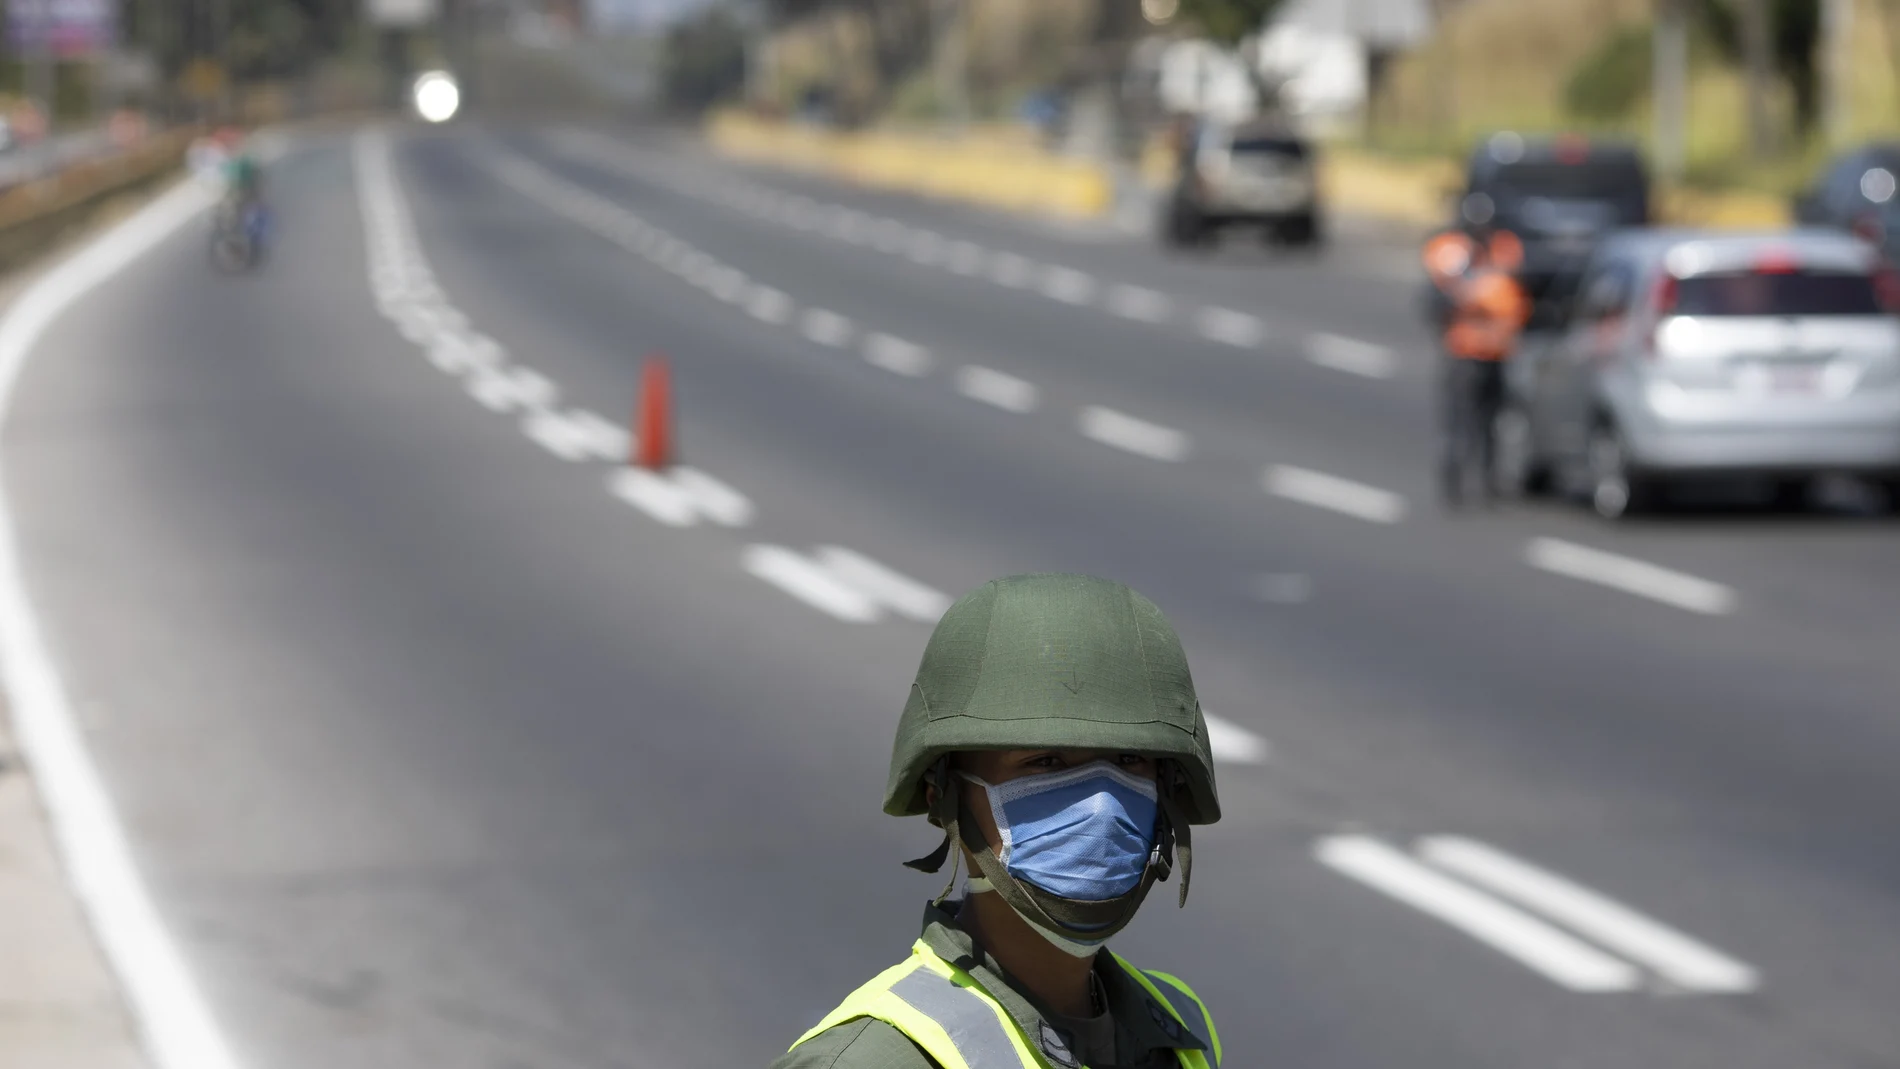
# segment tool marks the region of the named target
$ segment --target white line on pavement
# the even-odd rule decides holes
[[[951,244],[947,258],[948,266],[951,271],[960,275],[973,276],[981,273],[986,255],[982,247],[966,240],[958,240]]]
[[[849,342],[854,329],[852,321],[837,313],[822,308],[810,308],[803,314],[801,329],[805,337],[819,344],[835,347],[841,347]]]
[[[768,286],[756,284],[746,307],[747,313],[759,320],[770,323],[784,323],[791,315],[794,305],[790,297],[783,292]]]
[[[1406,510],[1405,500],[1396,493],[1307,469],[1276,464],[1263,475],[1263,487],[1270,494],[1379,523],[1396,524],[1404,517]]]
[[[103,951],[123,987],[145,1047],[157,1069],[233,1069],[238,1063],[199,985],[137,867],[113,801],[86,744],[63,682],[42,638],[41,625],[23,579],[10,507],[0,496],[0,667],[20,744],[59,847],[65,870]],[[72,306],[206,210],[214,198],[208,186],[187,182],[164,195],[32,283],[0,318],[0,415],[9,404],[19,375],[45,331]],[[390,183],[386,147],[357,142],[357,181],[386,195]]]
[[[626,460],[631,448],[631,435],[627,428],[611,421],[597,413],[586,410],[576,410],[569,413],[569,417],[595,457],[601,460],[617,462]]]
[[[908,255],[911,260],[920,264],[934,265],[940,261],[944,253],[945,240],[942,235],[926,230],[913,232],[909,240]]]
[[[1172,314],[1172,302],[1166,294],[1144,287],[1121,284],[1111,290],[1107,303],[1110,311],[1120,317],[1144,322],[1157,323],[1167,320]]]
[[[751,289],[746,273],[738,269],[725,266],[716,266],[704,274],[707,281],[701,282],[714,296],[726,303],[735,304],[745,300]]]
[[[918,622],[935,623],[949,607],[952,601],[950,597],[857,552],[838,546],[822,546],[817,549],[815,559],[842,583],[868,596],[880,605]]]
[[[827,568],[783,546],[767,544],[757,544],[746,547],[741,563],[748,573],[773,585],[808,605],[843,621],[866,624],[876,622],[882,614],[879,606],[866,595],[840,581]]]
[[[1085,406],[1078,415],[1078,427],[1082,434],[1092,439],[1122,450],[1160,460],[1173,462],[1183,460],[1188,453],[1190,445],[1187,435],[1178,430],[1150,422],[1102,406]]]
[[[991,254],[989,266],[990,276],[996,283],[1012,288],[1026,288],[1033,280],[1035,265],[1029,260],[1015,253],[999,252]]]
[[[610,492],[619,499],[637,508],[658,522],[675,527],[690,527],[697,523],[698,515],[693,498],[682,488],[660,474],[644,468],[626,467],[613,472],[608,479]]]
[[[585,429],[566,415],[549,409],[534,409],[524,418],[522,429],[527,437],[558,458],[570,462],[577,462],[589,459],[594,455]]]
[[[1259,317],[1229,309],[1218,307],[1201,308],[1196,317],[1196,326],[1201,335],[1209,340],[1240,347],[1253,347],[1259,345],[1265,336],[1265,324]]]
[[[1264,738],[1203,709],[1203,715],[1208,728],[1210,747],[1216,760],[1239,764],[1263,764],[1269,759],[1270,749]]]
[[[1097,289],[1097,284],[1094,278],[1086,273],[1070,268],[1050,264],[1043,270],[1042,291],[1048,297],[1066,304],[1083,305],[1093,300]]]
[[[1757,971],[1677,931],[1586,888],[1480,842],[1457,837],[1432,837],[1420,841],[1417,851],[1423,859],[1535,911],[1602,946],[1651,969],[1661,977],[1682,988],[1705,992],[1738,993],[1756,989]]]
[[[1395,354],[1386,347],[1334,334],[1321,332],[1309,336],[1306,343],[1307,360],[1317,365],[1370,378],[1390,378],[1396,369]]]
[[[699,514],[723,526],[740,527],[748,525],[756,513],[754,507],[748,498],[732,487],[709,474],[691,466],[677,465],[669,471],[672,484],[681,491],[696,508]]]
[[[1011,412],[1028,413],[1035,409],[1039,400],[1039,391],[1034,384],[1000,371],[976,365],[968,365],[957,370],[955,386],[964,396]]]
[[[1541,537],[1532,540],[1527,549],[1527,559],[1532,566],[1551,573],[1594,583],[1702,614],[1719,615],[1733,612],[1737,600],[1734,591],[1723,585],[1642,561],[1552,538]]]
[[[1462,931],[1572,990],[1595,992],[1626,991],[1640,986],[1640,971],[1503,902],[1445,876],[1381,841],[1361,836],[1336,836],[1321,840],[1314,849],[1317,860],[1339,872]]]
[[[876,248],[880,251],[894,254],[903,252],[909,240],[909,229],[898,221],[886,218],[878,220],[873,231]]]
[[[891,335],[882,333],[872,333],[866,338],[863,350],[864,359],[874,366],[908,377],[919,377],[927,373],[931,364],[931,354],[925,347]]]

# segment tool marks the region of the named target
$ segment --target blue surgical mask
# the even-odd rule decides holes
[[[1096,902],[1113,900],[1136,890],[1148,866],[1157,834],[1158,795],[1155,782],[1132,775],[1107,761],[1097,761],[1072,769],[1027,776],[992,785],[965,773],[961,776],[985,788],[1001,841],[996,858],[1014,878],[1061,897]]]

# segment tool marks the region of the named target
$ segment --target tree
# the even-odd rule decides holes
[[[1696,0],[1696,14],[1705,33],[1728,61],[1747,65],[1749,60],[1748,6],[1762,4],[1766,23],[1755,36],[1767,39],[1770,65],[1789,84],[1797,132],[1804,137],[1812,131],[1819,117],[1820,89],[1816,47],[1820,39],[1820,0]]]
[[[1238,44],[1245,37],[1259,31],[1281,4],[1283,0],[1181,0],[1180,15],[1194,21],[1210,39],[1230,46]],[[1105,0],[1112,4],[1118,0]]]

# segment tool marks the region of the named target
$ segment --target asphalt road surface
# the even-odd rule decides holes
[[[1844,507],[1787,517],[1716,506],[1616,528],[1558,504],[1446,516],[1430,498],[1431,361],[1415,320],[1408,249],[1354,236],[1313,258],[1245,247],[1170,259],[1140,237],[1027,222],[733,167],[657,133],[465,127],[306,137],[272,171],[281,247],[255,277],[213,274],[200,218],[87,297],[40,342],[4,429],[4,474],[34,603],[143,870],[243,1064],[256,1069],[762,1066],[858,983],[905,954],[936,881],[901,868],[935,836],[878,812],[893,728],[930,623],[951,597],[994,575],[1051,568],[1127,580],[1178,621],[1217,736],[1226,820],[1197,835],[1195,893],[1183,912],[1161,888],[1117,949],[1196,983],[1222,1027],[1229,1064],[1334,1069],[1855,1069],[1900,1065],[1899,633],[1900,529]],[[643,359],[671,359],[684,470],[645,478],[620,466]]]

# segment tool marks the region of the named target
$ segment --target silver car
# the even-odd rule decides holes
[[[1769,480],[1779,500],[1791,504],[1803,499],[1812,476],[1831,473],[1856,474],[1882,483],[1889,503],[1900,507],[1900,327],[1893,276],[1877,250],[1851,235],[1819,228],[1760,233],[1654,230],[1619,231],[1605,239],[1586,268],[1561,327],[1541,340],[1527,343],[1507,367],[1507,392],[1496,426],[1500,482],[1526,495],[1562,489],[1585,493],[1599,513],[1611,519],[1649,507],[1669,483],[1691,477],[1744,475]]]
[[[1177,181],[1163,208],[1163,239],[1172,246],[1204,245],[1229,226],[1258,226],[1271,241],[1309,247],[1322,241],[1313,145],[1274,122],[1258,120],[1237,124],[1203,121],[1183,157]]]

